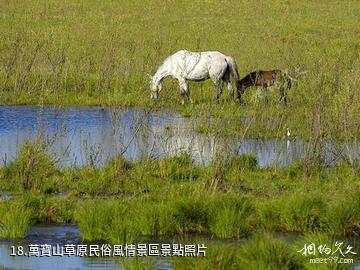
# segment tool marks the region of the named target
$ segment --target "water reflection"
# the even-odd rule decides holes
[[[212,135],[198,134],[196,130],[196,122],[170,111],[160,112],[148,112],[136,109],[118,110],[109,108],[105,109],[94,107],[58,109],[50,107],[41,107],[1,106],[0,111],[0,164],[3,165],[15,158],[22,143],[28,140],[33,140],[41,134],[47,134],[44,138],[49,144],[52,154],[60,159],[62,166],[82,166],[86,164],[102,165],[110,158],[116,155],[123,154],[126,159],[141,159],[149,157],[158,158],[176,155],[183,151],[189,152],[198,164],[208,164],[217,153],[234,153],[238,154],[251,153],[256,156],[260,167],[275,166],[286,166],[304,157],[306,145],[300,140],[252,139],[245,139],[241,141]],[[339,153],[356,158],[360,151],[360,145],[355,143],[353,147],[335,146],[330,143],[326,150],[326,156],[329,161],[338,159]]]

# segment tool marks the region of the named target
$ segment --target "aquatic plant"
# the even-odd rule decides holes
[[[286,242],[277,239],[270,235],[265,233],[263,234],[260,233],[248,242],[241,246],[239,253],[239,269],[270,269],[277,270],[286,269],[286,270],[290,269],[295,270],[304,268],[300,260],[292,250]]]
[[[293,169],[269,168],[260,170],[252,157],[242,157],[215,162],[208,166],[195,166],[187,156],[182,156],[163,160],[145,160],[130,162],[117,157],[104,167],[93,167],[54,169],[57,181],[51,181],[55,175],[40,174],[48,189],[61,191],[61,194],[41,192],[34,190],[23,191],[16,186],[7,186],[7,192],[23,192],[12,200],[20,203],[29,211],[31,221],[37,223],[66,223],[73,222],[79,225],[84,238],[91,241],[102,240],[114,242],[150,237],[184,235],[196,233],[221,238],[242,238],[264,230],[290,232],[322,232],[331,235],[358,236],[359,212],[357,208],[359,184],[358,177],[350,165],[343,165],[332,168],[325,168],[318,174],[306,175],[300,171],[290,173]],[[10,172],[14,165],[10,164],[0,170]],[[0,181],[6,181],[9,174],[1,173]]]
[[[347,196],[338,196],[333,199],[329,205],[326,214],[327,221],[329,225],[329,231],[332,235],[351,236],[356,237],[360,236],[360,195],[359,190],[348,191]]]
[[[255,208],[250,198],[245,197],[234,193],[227,193],[229,194],[217,195],[216,198],[211,202],[210,211],[210,219],[209,226],[211,234],[213,234],[217,237],[222,238],[246,237],[255,229],[256,225],[256,218],[254,214]]]
[[[321,233],[310,233],[306,234],[295,242],[291,248],[296,255],[297,259],[300,260],[305,267],[305,269],[315,269],[320,270],[324,269],[341,270],[352,269],[354,263],[341,263],[341,259],[352,259],[355,263],[358,259],[358,255],[350,254],[352,253],[347,254],[343,257],[341,253],[346,251],[346,248],[349,244],[346,240],[342,239],[337,239],[328,235]],[[312,263],[310,259],[318,258],[329,259],[331,256],[331,260],[328,260],[328,263]],[[351,245],[353,250],[354,245],[350,244]],[[313,246],[315,249],[311,250]],[[339,249],[342,251],[340,253]],[[303,248],[307,247],[307,249]]]
[[[33,211],[25,206],[22,202],[14,202],[10,201],[8,202],[0,202],[0,238],[5,239],[19,239],[24,238],[29,226],[31,222],[31,218],[33,214]]]
[[[189,154],[183,153],[184,154],[173,157],[167,158],[160,160],[159,165],[159,176],[162,177],[168,178],[172,180],[190,180],[188,181],[196,180],[199,174],[199,170],[198,170]]]
[[[56,184],[54,186],[53,178],[59,176],[59,170],[46,150],[46,147],[42,144],[38,142],[27,142],[22,145],[17,156],[16,160],[7,166],[2,171],[2,177],[3,181],[8,181],[7,185],[12,185],[18,189],[26,191],[30,190],[38,192],[44,192],[51,193],[57,190]]]
[[[76,198],[70,195],[51,196],[44,194],[40,194],[32,192],[23,193],[23,194],[15,199],[23,204],[24,209],[32,211],[31,220],[33,223],[48,224],[57,224],[70,223],[74,222],[73,214],[74,208],[76,204]]]

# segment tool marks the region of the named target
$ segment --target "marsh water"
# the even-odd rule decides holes
[[[251,152],[257,159],[260,167],[275,166],[287,166],[304,157],[307,145],[300,140],[292,139],[287,140],[269,139],[264,140],[247,138],[243,140],[206,134],[200,134],[196,131],[197,121],[183,117],[173,111],[157,112],[147,112],[143,110],[133,109],[119,110],[107,108],[90,107],[82,108],[65,108],[17,106],[0,106],[0,165],[4,166],[16,158],[21,145],[25,142],[39,140],[46,143],[51,154],[61,166],[82,166],[88,164],[101,166],[109,159],[120,154],[129,159],[134,160],[149,158],[160,158],[176,155],[184,151],[189,153],[198,164],[208,164],[219,153],[228,153],[237,155]],[[93,258],[73,256],[69,257],[44,257],[10,256],[11,245],[48,244],[74,244],[81,243],[79,229],[75,226],[39,226],[31,227],[25,239],[19,242],[0,241],[0,268],[11,269],[121,269],[121,263],[112,257]],[[329,162],[336,162],[338,156],[348,155],[352,158],[358,158],[360,151],[359,143],[349,146],[329,144],[325,147],[326,155]],[[168,260],[155,260],[156,269],[172,269]],[[7,200],[11,196],[7,194],[1,194],[1,200]],[[214,240],[207,239],[206,241],[214,244]],[[239,245],[236,241],[230,245]]]
[[[77,251],[77,245],[87,245],[89,253],[90,244],[100,246],[104,243],[86,243],[82,242],[79,229],[74,225],[37,225],[30,228],[24,240],[20,241],[0,241],[0,269],[33,270],[44,269],[65,270],[63,269],[101,270],[124,269],[123,262],[127,259],[123,257],[105,256],[93,257],[72,255],[70,256],[65,255],[61,256],[36,256],[30,255],[29,247],[35,244],[40,246],[44,244],[51,245],[52,249],[57,246],[63,247],[67,244],[74,244]],[[207,249],[215,247],[221,248],[238,248],[247,241],[246,239],[234,240],[219,240],[192,236],[187,239],[168,239],[161,242],[170,244],[175,243],[183,243],[184,241],[189,244],[203,243]],[[153,257],[150,263],[154,269],[170,270],[173,269],[172,265],[171,258],[158,256],[160,257]],[[291,243],[299,239],[299,235],[284,234],[280,234],[275,237]],[[15,246],[15,251],[19,246],[24,247],[24,252],[27,256],[11,256]],[[351,265],[353,270],[360,270],[360,264]],[[148,241],[148,243],[156,243],[156,241]],[[146,257],[141,259],[149,260]],[[359,246],[357,242],[356,247]]]
[[[198,164],[208,164],[219,153],[236,154],[252,153],[257,159],[260,167],[275,166],[286,166],[304,157],[307,145],[298,139],[256,139],[246,138],[242,140],[208,134],[200,134],[196,132],[197,121],[183,117],[173,111],[155,112],[149,112],[137,109],[119,109],[94,107],[58,108],[48,107],[14,106],[0,106],[0,165],[3,166],[16,158],[19,149],[24,142],[31,140],[38,140],[45,141],[53,157],[63,166],[102,165],[113,156],[120,155],[132,160],[148,158],[159,158],[176,155],[184,151],[189,153]],[[327,158],[330,163],[339,158],[345,156],[357,158],[360,152],[360,144],[345,145],[336,145],[329,143],[325,148]]]

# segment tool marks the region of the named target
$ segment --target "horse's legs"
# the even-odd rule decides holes
[[[244,92],[246,87],[242,85],[239,83],[239,87],[238,85],[236,89],[237,91],[237,95],[236,99],[241,103],[241,97]]]
[[[159,93],[161,92],[162,88],[162,80],[164,79],[160,78],[162,79],[157,80],[152,83],[151,92],[151,99],[156,100],[159,98]]]
[[[222,93],[221,85],[221,81],[225,79],[223,78],[226,77],[226,74],[229,73],[228,77],[229,76],[230,76],[230,71],[228,68],[227,62],[225,60],[223,66],[219,66],[217,65],[209,69],[209,75],[214,84],[216,93],[216,102],[219,103],[219,100]],[[230,82],[230,77],[229,79]]]
[[[194,103],[190,95],[190,89],[186,83],[187,88],[186,86],[186,88],[185,95],[192,105]]]
[[[214,84],[216,95],[216,101],[219,105],[219,100],[222,93],[221,84],[222,75],[221,77],[215,76],[211,76],[211,78]]]
[[[216,80],[215,82],[214,80],[214,84],[216,93],[216,102],[219,104],[220,97],[222,93],[221,85],[221,81],[220,80]]]
[[[178,78],[180,90],[180,92],[182,99],[181,103],[184,104],[185,104],[185,98],[187,97],[190,101],[192,104],[193,102],[191,98],[190,99],[190,94],[186,80],[182,78]]]
[[[154,84],[151,89],[151,99],[153,100],[157,100],[159,96],[158,86],[155,84]]]
[[[233,88],[231,84],[230,76],[230,72],[226,72],[223,77],[222,80],[224,81],[229,92],[230,97],[233,99],[234,99],[234,92]]]

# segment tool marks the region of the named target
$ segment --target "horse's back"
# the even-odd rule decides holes
[[[207,57],[218,58],[216,57],[226,58],[227,56],[222,53],[218,51],[211,51],[197,52],[189,51],[184,49],[176,52],[171,56],[176,57],[180,57],[178,56],[196,58],[200,56],[204,57],[209,56]]]
[[[270,80],[271,79],[279,80],[280,79],[283,77],[283,73],[282,70],[276,69],[272,70],[264,71],[259,71],[259,72],[263,78]]]

